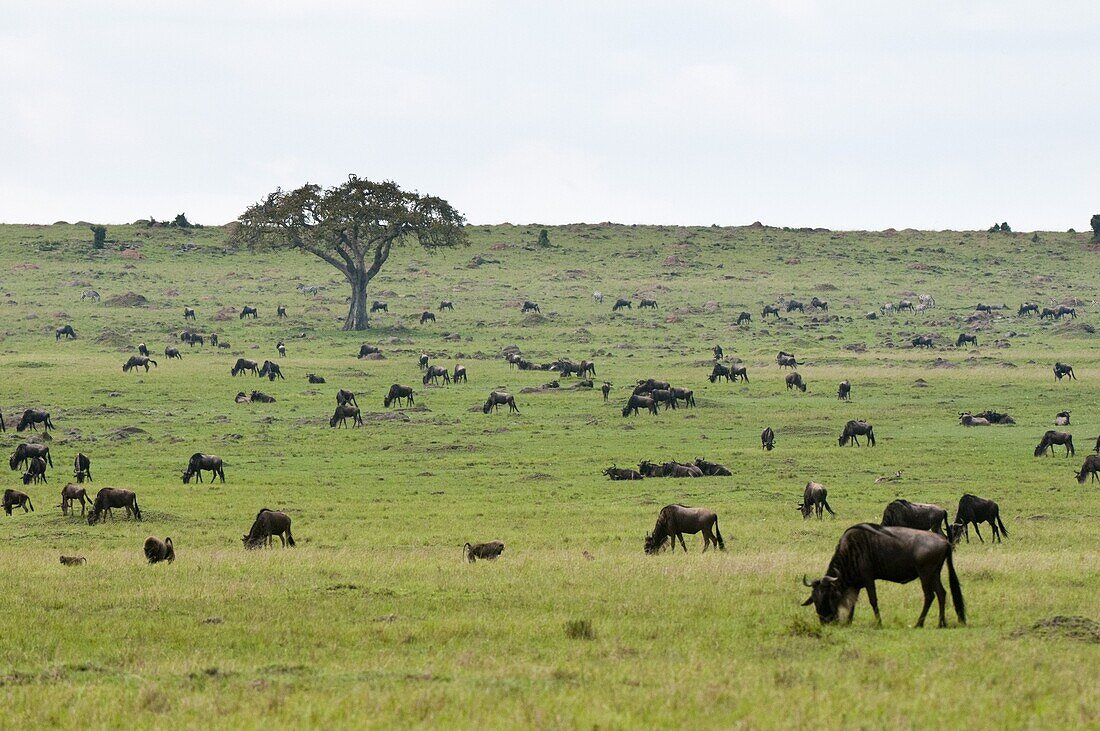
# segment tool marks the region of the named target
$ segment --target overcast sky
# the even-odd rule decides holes
[[[794,0],[747,2],[524,2],[296,2],[254,1],[0,2],[0,222],[51,222],[58,219],[117,222],[187,213],[192,221],[222,224],[277,186],[336,185],[352,172],[447,198],[474,223],[596,222],[789,225],[840,228],[979,228],[1007,219],[1017,230],[1087,228],[1089,216],[1100,211],[1100,2],[1086,1],[817,2]]]

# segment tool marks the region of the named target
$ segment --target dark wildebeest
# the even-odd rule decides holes
[[[473,563],[478,559],[485,560],[494,560],[501,555],[505,547],[504,543],[500,541],[490,541],[492,542],[475,544],[465,543],[463,547],[464,554],[468,562]]]
[[[444,384],[450,384],[451,380],[449,372],[446,367],[432,365],[427,367],[422,380],[425,386],[430,383],[435,384],[439,378],[442,378]]]
[[[640,408],[648,410],[651,414],[656,415],[658,412],[657,402],[651,397],[642,395],[632,395],[629,399],[627,405],[623,407],[622,412],[623,417],[638,414]]]
[[[685,388],[673,387],[675,388],[670,389],[675,399],[685,402],[686,406],[695,407],[696,403],[694,398],[693,391]]]
[[[296,544],[291,532],[291,519],[285,513],[264,508],[258,514],[248,534],[242,535],[242,543],[246,549],[253,549],[272,546],[272,536],[278,536],[285,549],[288,545],[293,548]]]
[[[968,412],[964,412],[959,415],[960,419],[960,423],[962,426],[971,427],[988,426],[992,423],[988,419],[981,417],[976,417]]]
[[[908,300],[901,300],[897,306],[897,311],[907,310],[913,313],[914,309],[914,306],[912,302]]]
[[[392,384],[386,397],[384,397],[384,406],[389,407],[393,404],[400,405],[400,400],[405,399],[407,407],[414,405],[414,393],[411,387],[396,384]]]
[[[827,510],[831,515],[835,517],[835,513],[832,509],[827,500],[828,491],[824,486],[817,482],[809,481],[805,487],[803,501],[797,506],[805,519],[809,519],[814,512],[819,520],[823,518],[823,511]]]
[[[657,309],[658,305],[657,301],[653,299],[646,299],[642,298],[640,302],[639,309]]]
[[[993,305],[989,305],[981,303],[978,303],[975,309],[980,312],[991,312],[998,309],[1005,309],[1008,307],[1006,305],[1002,305],[999,307]]]
[[[607,403],[612,384],[608,382],[604,382],[601,387],[601,391],[603,396],[603,401]]]
[[[1064,432],[1058,432],[1054,430],[1046,431],[1039,444],[1035,449],[1034,454],[1037,457],[1041,457],[1049,448],[1053,457],[1054,451],[1052,446],[1059,445],[1064,445],[1066,448],[1066,456],[1073,456],[1075,452],[1071,434]]]
[[[954,524],[949,527],[949,536],[953,543],[958,543],[960,536],[964,536],[969,544],[969,524],[973,523],[979,540],[984,543],[978,527],[980,522],[988,522],[992,530],[995,541],[1002,542],[1001,536],[1009,535],[999,515],[999,507],[995,501],[979,498],[971,494],[964,494],[960,500],[956,513]]]
[[[607,475],[612,481],[629,480],[639,480],[644,478],[638,471],[627,468],[619,468],[612,466],[604,470],[602,474]]]
[[[246,317],[250,317],[254,319],[258,317],[258,314],[256,308],[248,306],[244,306],[239,316],[239,319],[245,319]]]
[[[387,303],[376,300],[373,301],[369,312],[373,313],[379,311],[384,311],[388,312],[388,307]]]
[[[777,355],[776,363],[781,367],[792,368],[792,369],[800,365],[793,354],[782,352]]]
[[[446,310],[451,311],[455,310],[454,309],[453,301],[445,300],[440,302],[438,310],[441,311]]]
[[[429,355],[423,352],[418,358],[418,365],[421,370],[427,369],[429,362]]]
[[[162,561],[169,562],[174,561],[175,556],[173,543],[171,538],[167,537],[162,541],[156,537],[150,536],[145,540],[143,548],[146,557],[150,564],[154,564]]]
[[[664,468],[660,465],[654,464],[646,460],[644,460],[638,464],[640,474],[645,478],[657,478],[665,476]]]
[[[966,623],[964,600],[953,562],[953,548],[947,539],[935,533],[903,527],[887,527],[864,523],[848,528],[842,536],[824,577],[811,583],[804,576],[803,583],[812,589],[812,593],[802,606],[814,605],[822,624],[839,620],[850,624],[860,590],[865,588],[877,622],[881,624],[874,581],[881,580],[904,584],[919,578],[924,592],[924,605],[916,626],[922,627],[934,596],[939,600],[939,627],[946,627],[945,608],[946,593],[940,578],[943,564],[947,562],[953,606],[960,623]]]
[[[849,381],[845,380],[840,383],[838,387],[838,400],[850,400],[851,385]]]
[[[958,337],[956,344],[957,347],[960,347],[966,343],[971,343],[976,347],[978,344],[977,336],[971,334],[961,333]]]
[[[3,497],[3,508],[5,513],[10,516],[14,507],[21,507],[25,512],[34,511],[33,504],[28,495],[19,491],[12,489],[5,489]]]
[[[150,364],[155,367],[157,366],[157,362],[146,356],[131,356],[127,362],[122,367],[123,372],[127,372],[143,366],[148,373]]]
[[[277,352],[279,353],[281,357],[286,357],[286,350],[284,342],[280,340],[277,342],[276,347]]]
[[[1060,381],[1063,377],[1067,376],[1073,380],[1077,380],[1074,374],[1073,368],[1069,365],[1057,361],[1053,369],[1056,380]]]
[[[10,458],[9,463],[11,470],[16,471],[25,462],[35,458],[41,458],[46,460],[49,466],[53,466],[49,448],[48,446],[42,444],[30,443],[20,443],[16,448]]]
[[[720,344],[716,344],[712,349],[713,357],[716,362],[722,359],[724,355],[724,352]]]
[[[27,470],[23,474],[21,478],[24,485],[40,482],[47,483],[46,472],[47,464],[45,460],[39,457],[36,457],[29,460]]]
[[[826,311],[829,309],[827,301],[822,300],[816,296],[814,296],[809,303],[812,308],[819,309]]]
[[[97,494],[92,509],[88,514],[87,521],[89,525],[94,525],[99,521],[104,512],[113,518],[112,509],[117,508],[125,508],[128,516],[140,521],[141,515],[135,493],[129,490],[114,488],[103,488]]]
[[[620,298],[618,298],[613,306],[613,311],[619,311],[625,308],[628,309],[632,309],[632,301]]]
[[[725,378],[728,382],[733,380],[733,375],[730,368],[720,363],[715,363],[711,373],[708,377],[711,383],[715,383],[720,378]]]
[[[307,374],[307,379],[310,384],[325,384],[326,380],[322,377],[318,376],[314,373]]]
[[[1038,314],[1040,310],[1038,303],[1030,303],[1026,302],[1021,304],[1018,310],[1018,316],[1024,316],[1032,312]]]
[[[839,445],[844,446],[851,441],[854,446],[860,446],[858,440],[858,436],[866,436],[869,445],[873,447],[876,443],[872,425],[862,420],[849,420],[846,424],[839,439]]]
[[[769,451],[774,450],[775,438],[775,434],[772,428],[769,426],[762,431],[761,436],[762,449]]]
[[[271,382],[279,378],[285,380],[285,376],[282,374],[280,366],[276,363],[268,360],[265,360],[258,374],[260,378],[267,376]]]
[[[633,392],[634,395],[643,395],[659,389],[667,390],[671,388],[669,382],[658,381],[652,378],[639,381]]]
[[[452,379],[454,383],[463,382],[468,382],[467,375],[467,370],[465,366],[456,364],[452,375]]]
[[[595,365],[593,361],[582,360],[580,364],[576,368],[577,375],[582,378],[589,377],[594,377],[596,374]]]
[[[2,412],[0,412],[0,433],[6,432],[6,425],[3,418]]]
[[[789,300],[786,306],[786,312],[789,313],[796,310],[804,313],[804,303],[794,300]]]
[[[225,479],[223,467],[223,459],[217,456],[200,453],[195,453],[190,457],[187,468],[183,474],[183,481],[185,484],[189,483],[191,478],[195,477],[199,483],[203,482],[201,471],[208,471],[212,472],[211,482],[214,483],[215,479],[220,478],[222,483],[225,484]]]
[[[376,346],[366,344],[362,344],[358,356],[361,359],[374,354],[380,354],[381,350]]]
[[[1076,309],[1063,305],[1059,306],[1055,313],[1055,318],[1060,319],[1064,316],[1069,315],[1072,320],[1076,318]]]
[[[492,411],[498,409],[501,404],[507,404],[510,412],[520,413],[515,403],[514,396],[507,392],[494,390],[489,395],[487,400],[482,408],[483,414],[488,414]]]
[[[751,313],[745,311],[741,311],[738,316],[735,323],[736,325],[740,325],[743,322],[751,322]]]
[[[277,308],[277,318],[288,318],[287,312],[285,306],[279,305]]]
[[[429,321],[434,323],[436,320],[435,314],[429,311],[423,311],[419,319],[419,324],[424,324]]]
[[[732,365],[729,370],[730,372],[730,380],[736,382],[739,378],[748,384],[749,380],[747,374],[747,366]]]
[[[787,375],[785,379],[787,390],[791,390],[793,388],[797,388],[802,392],[806,392],[807,387],[799,373],[795,372]]]
[[[1048,317],[1052,320],[1056,318],[1057,313],[1056,310],[1049,308],[1043,308],[1040,314],[1040,319],[1047,319]]]
[[[250,402],[259,403],[275,403],[276,399],[272,396],[256,390],[252,390],[248,398]]]
[[[85,513],[86,504],[91,507],[93,501],[87,494],[86,488],[79,486],[75,484],[69,483],[62,488],[61,495],[61,508],[64,515],[68,515],[72,508],[72,503],[77,500],[81,505],[82,517]]]
[[[673,478],[693,478],[702,477],[704,474],[701,468],[692,463],[686,464],[675,462],[666,462],[661,465],[663,476]]]
[[[150,353],[148,348],[144,342],[138,344],[138,350],[139,354],[148,357]]]
[[[704,476],[732,476],[732,472],[723,465],[716,463],[710,462],[702,458],[696,458],[693,464],[701,471]]]
[[[354,394],[348,390],[340,389],[336,395],[336,402],[338,406],[340,405],[351,404],[357,407],[357,402]]]
[[[243,358],[239,358],[231,370],[231,376],[236,376],[245,372],[245,371],[249,371],[254,375],[259,375],[259,366],[256,361]]]
[[[184,316],[185,320],[189,319],[194,321],[196,318],[196,314],[194,309],[189,307],[184,307]]]
[[[182,356],[178,348],[173,346],[169,346],[165,348],[164,354],[167,359],[178,359],[182,360]]]
[[[947,511],[938,505],[921,503],[914,503],[901,499],[897,499],[888,504],[884,511],[881,522],[882,526],[899,526],[923,530],[929,530],[943,535],[948,527]]]
[[[932,338],[928,336],[918,336],[913,338],[911,342],[914,348],[920,347],[931,348],[934,346],[934,342]]]
[[[27,409],[23,413],[19,422],[16,427],[18,433],[27,429],[28,427],[35,431],[37,430],[35,424],[42,423],[44,430],[55,428],[50,417],[50,413],[46,411],[37,409]]]
[[[1070,413],[1067,409],[1066,411],[1061,411],[1056,414],[1055,423],[1056,426],[1066,426],[1070,425]]]
[[[72,324],[67,324],[55,329],[55,340],[59,341],[63,335],[70,339],[74,339],[77,337],[75,331],[71,325]]]
[[[186,340],[189,346],[193,348],[197,344],[201,346],[204,346],[205,341],[203,336],[195,333],[191,333]]]
[[[541,312],[538,304],[528,300],[525,300],[521,307],[521,313],[526,313],[532,311],[537,312]]]
[[[777,319],[780,317],[780,310],[778,306],[772,305],[766,305],[763,309],[761,315],[762,319],[766,319],[766,317],[770,314],[774,315]]]
[[[1003,425],[1014,425],[1016,422],[1011,416],[1006,413],[996,412],[991,410],[987,410],[977,414],[976,416],[988,420],[990,424]]]
[[[1094,481],[1100,481],[1100,477],[1098,477],[1098,471],[1100,471],[1100,454],[1093,454],[1087,456],[1079,472],[1074,474],[1080,484],[1084,484],[1088,478],[1090,473]]]
[[[335,428],[338,423],[345,428],[347,428],[346,418],[351,418],[355,427],[363,426],[363,421],[360,411],[358,407],[350,404],[341,404],[336,407],[333,415],[330,419],[330,427]]]
[[[704,540],[704,552],[713,544],[721,550],[725,550],[724,541],[718,526],[718,516],[712,511],[705,508],[692,508],[677,503],[665,507],[661,510],[652,533],[647,534],[644,545],[645,554],[656,554],[666,542],[671,542],[671,550],[675,553],[675,543],[678,538],[685,553],[687,549],[683,539],[683,533],[694,534],[702,532]]]
[[[1098,435],[1094,451],[1097,453],[1100,453],[1100,435]]]
[[[677,408],[677,400],[671,389],[655,389],[650,394],[654,401],[658,404],[664,403],[666,411],[670,408],[675,409]]]
[[[78,483],[83,483],[86,481],[92,481],[92,476],[90,470],[90,459],[82,453],[78,453],[74,459],[74,477]]]

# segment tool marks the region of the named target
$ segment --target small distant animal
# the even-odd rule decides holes
[[[418,359],[418,364],[420,369],[423,370],[427,368],[429,363],[429,355],[425,353],[421,353]]]
[[[94,302],[99,302],[102,296],[95,290],[90,289],[84,291],[81,296],[81,301],[90,300]]]
[[[992,423],[987,419],[980,417],[975,417],[968,412],[960,413],[960,422],[962,426],[971,427],[988,426]]]
[[[713,356],[715,361],[719,361],[724,357],[724,352],[720,344],[716,344],[712,349]]]
[[[286,357],[286,350],[285,345],[283,341],[278,341],[276,345],[276,349],[281,357]]]
[[[314,296],[318,294],[321,288],[317,286],[306,286],[299,282],[296,286],[296,288],[300,294]]]
[[[248,397],[250,402],[261,403],[275,403],[276,401],[275,397],[269,395],[254,389]]]
[[[851,386],[850,381],[846,380],[840,383],[838,387],[838,400],[850,400]]]
[[[1039,304],[1026,302],[1021,304],[1018,310],[1018,316],[1024,316],[1033,312],[1038,314],[1040,310]]]
[[[1088,478],[1090,473],[1094,481],[1100,481],[1100,477],[1098,477],[1098,471],[1100,471],[1100,454],[1092,454],[1087,456],[1079,472],[1074,474],[1080,484],[1084,484]],[[1097,441],[1100,442],[1100,437]]]
[[[240,314],[239,315],[239,319],[245,319],[246,317],[250,317],[254,319],[258,317],[258,313],[256,308],[248,306],[244,306]]]
[[[203,336],[195,333],[185,333],[186,337],[182,339],[192,348],[196,345],[204,346],[205,341]]]
[[[138,344],[138,350],[139,354],[148,357],[150,353],[148,348],[144,342]]]
[[[273,381],[277,378],[285,380],[285,376],[282,374],[280,366],[276,363],[268,360],[265,360],[258,373],[259,377],[268,377],[269,381]]]
[[[914,348],[920,347],[931,348],[934,346],[934,342],[932,338],[927,336],[917,336],[911,341]]]
[[[1067,411],[1062,411],[1057,414],[1054,422],[1056,426],[1066,426],[1070,425],[1070,413],[1067,409]]]
[[[33,504],[28,495],[17,490],[8,488],[4,490],[3,499],[3,508],[5,513],[10,516],[13,512],[14,508],[18,507],[23,509],[25,513],[34,510]]]
[[[157,362],[146,356],[136,355],[138,356],[131,356],[122,368],[123,372],[129,372],[143,366],[148,373],[150,364],[155,367],[157,367]]]
[[[715,383],[719,378],[725,378],[729,382],[734,380],[732,371],[729,367],[720,363],[715,363],[709,376],[708,379],[711,383]]]
[[[450,375],[446,367],[432,365],[427,367],[422,380],[424,385],[435,384],[438,379],[442,378],[444,384],[450,384],[451,380]]]
[[[928,294],[921,294],[918,298],[920,305],[927,309],[931,309],[936,307],[936,302],[933,296]]]
[[[410,387],[397,384],[393,384],[384,400],[384,406],[388,408],[393,404],[400,405],[400,401],[404,399],[408,407],[414,405],[414,393],[412,388]]]
[[[69,339],[76,339],[77,336],[71,324],[67,324],[55,329],[55,341],[59,341],[63,336]]]
[[[893,475],[889,476],[881,476],[875,479],[875,484],[878,484],[900,480],[902,477],[902,471],[898,470]]]
[[[387,303],[375,300],[373,301],[369,312],[373,313],[379,311],[384,311],[388,312],[388,307]]]
[[[978,340],[976,335],[961,333],[958,337],[956,344],[957,347],[961,347],[963,345],[967,343],[971,343],[976,347],[978,344]]]
[[[799,389],[802,392],[806,392],[807,387],[799,373],[795,372],[787,375],[785,380],[787,389],[788,390],[795,388]]]
[[[657,309],[658,305],[657,301],[652,299],[642,299],[639,304],[640,309]]]
[[[487,543],[471,544],[468,542],[464,544],[463,549],[466,560],[470,563],[474,563],[477,559],[486,560],[494,560],[501,555],[505,547],[505,543],[498,541],[492,541]]]
[[[277,307],[277,317],[281,319],[288,317],[287,312],[285,306],[281,305]]]
[[[86,558],[82,556],[65,556],[63,555],[59,557],[60,564],[67,566],[73,566],[86,564]]]
[[[604,382],[601,387],[601,390],[604,402],[608,401],[610,391],[612,387],[612,384],[608,382]]]
[[[938,505],[922,503],[914,503],[901,499],[890,502],[885,509],[881,522],[881,526],[900,526],[944,534],[948,528],[948,520],[947,511]]]
[[[525,300],[521,307],[521,313],[526,313],[532,311],[537,312],[541,312],[538,304],[527,300]]]
[[[515,403],[514,396],[508,392],[493,390],[482,408],[483,414],[488,414],[492,411],[497,409],[502,404],[507,404],[510,412],[520,413]]]
[[[324,378],[313,373],[309,373],[307,376],[308,382],[311,384],[325,384],[326,382]]]
[[[330,427],[334,428],[339,424],[347,429],[347,419],[351,417],[354,427],[360,427],[364,423],[358,407],[350,404],[342,404],[337,406],[332,417],[330,419]]]
[[[903,300],[898,303],[897,308],[899,312],[905,310],[907,310],[911,312],[914,311],[914,306],[912,302],[908,300]]]
[[[613,306],[613,311],[619,311],[623,309],[632,309],[632,302],[629,300],[620,298],[616,300]]]
[[[87,521],[90,526],[97,523],[105,513],[113,518],[112,510],[116,508],[125,508],[128,516],[140,521],[141,515],[137,502],[136,495],[133,491],[115,488],[103,488],[97,494],[92,509],[88,514]]]
[[[881,315],[892,314],[897,310],[897,306],[892,302],[888,302],[879,307]]]
[[[741,311],[738,316],[736,320],[735,324],[739,325],[744,322],[751,322],[752,318],[750,313],[746,311]]]
[[[814,296],[809,303],[811,307],[816,309],[820,309],[824,311],[829,311],[828,302],[820,299],[818,297]]]
[[[85,507],[93,504],[92,500],[87,494],[86,488],[80,486],[75,484],[69,483],[62,488],[61,495],[61,507],[63,515],[67,515],[71,512],[73,502],[78,501],[81,506],[81,511],[82,517],[85,513]]]
[[[638,415],[639,409],[645,409],[655,416],[658,412],[658,406],[656,401],[652,397],[635,394],[629,398],[627,405],[623,407],[622,414],[624,418],[631,415]]]
[[[363,344],[360,348],[358,356],[361,359],[373,354],[380,354],[381,352],[380,348],[367,344]]]
[[[704,553],[713,544],[720,550],[725,551],[725,544],[718,525],[718,516],[711,510],[704,508],[693,508],[680,504],[672,504],[664,507],[660,512],[652,533],[647,534],[644,544],[645,554],[656,554],[666,542],[671,542],[671,550],[675,553],[675,543],[677,539],[686,554],[687,549],[683,539],[683,533],[692,534],[702,533],[704,541]]]
[[[219,456],[200,453],[194,453],[190,458],[186,469],[183,474],[183,483],[188,484],[192,478],[196,478],[198,482],[203,483],[201,471],[208,471],[212,472],[211,482],[218,478],[225,484],[224,465],[223,460]]]
[[[219,342],[219,336],[215,333],[211,333],[209,337],[213,346],[221,348],[226,348],[230,347],[228,343],[223,343]]]
[[[761,315],[762,319],[766,319],[769,314],[774,315],[777,320],[780,316],[780,310],[778,306],[772,305],[766,305],[763,309]]]
[[[1053,309],[1049,308],[1043,308],[1040,314],[1040,319],[1056,319],[1057,315],[1057,311]]]
[[[995,542],[1002,542],[1001,536],[1007,536],[1008,532],[999,516],[999,507],[995,501],[979,498],[971,494],[964,494],[960,500],[957,509],[954,524],[948,527],[948,536],[953,544],[957,544],[963,535],[969,544],[969,536],[968,525],[973,524],[979,540],[984,543],[978,527],[980,522],[987,522],[992,530]]]
[[[839,439],[839,445],[844,446],[850,442],[855,446],[859,446],[858,436],[866,436],[869,445],[873,447],[876,443],[872,425],[862,420],[849,420],[846,424]]]
[[[593,300],[597,303],[602,304],[604,300],[604,295],[601,291],[597,290],[593,292]]]
[[[171,346],[167,346],[165,349],[164,354],[167,359],[177,359],[182,360],[182,356],[178,348]]]
[[[805,520],[810,518],[814,511],[819,520],[823,518],[823,511],[827,510],[832,516],[836,515],[828,503],[827,498],[828,491],[824,486],[817,482],[809,481],[804,490],[803,502],[797,505]]]
[[[796,360],[795,355],[784,352],[780,352],[777,356],[776,363],[782,368],[794,368],[800,365]]]
[[[435,314],[429,311],[424,311],[421,315],[419,320],[420,324],[424,324],[429,321],[434,323],[436,320]]]
[[[184,319],[195,320],[196,318],[196,314],[194,309],[189,307],[184,307]]]
[[[443,310],[454,311],[454,305],[452,301],[446,300],[442,300],[439,305],[439,311],[445,311]]]
[[[697,457],[693,462],[694,466],[700,470],[704,476],[732,476],[732,472],[723,465],[705,460]]]
[[[47,462],[40,457],[35,457],[29,460],[27,471],[23,473],[21,478],[24,485],[41,482],[46,484],[47,480],[46,475]]]
[[[795,300],[789,300],[786,305],[786,312],[789,313],[797,310],[804,313],[805,309],[804,305],[802,302]]]
[[[336,392],[336,402],[338,406],[341,405],[350,404],[356,406],[358,406],[354,393],[347,390],[341,389]]]
[[[458,364],[456,364],[453,372],[452,379],[454,383],[462,382],[467,383],[467,370],[465,366]]]
[[[242,536],[242,543],[246,549],[253,549],[271,546],[273,536],[279,537],[283,547],[294,547],[296,544],[291,532],[291,519],[285,513],[264,508],[258,514],[248,533]]]
[[[145,540],[143,548],[145,556],[150,564],[162,562],[173,562],[175,558],[174,547],[171,537],[167,537],[162,541],[156,537],[150,536]]]
[[[259,376],[259,365],[256,361],[243,358],[239,358],[231,370],[231,376],[234,377],[247,371],[252,373],[254,375]]]
[[[1060,381],[1064,377],[1068,377],[1073,380],[1077,380],[1074,374],[1073,369],[1070,365],[1058,362],[1054,366],[1053,370],[1056,380]]]
[[[602,474],[608,476],[612,481],[629,480],[640,480],[644,478],[638,471],[627,468],[619,468],[612,466],[604,470]]]
[[[1039,444],[1035,449],[1034,454],[1037,457],[1042,457],[1049,448],[1053,457],[1054,452],[1053,447],[1056,445],[1064,445],[1066,449],[1066,456],[1073,456],[1075,452],[1071,434],[1064,432],[1058,432],[1054,430],[1046,431]]]
[[[1074,308],[1063,305],[1058,307],[1055,313],[1055,319],[1060,319],[1067,315],[1074,319],[1076,318],[1076,310]]]
[[[761,439],[762,449],[769,451],[774,450],[775,440],[775,434],[772,428],[770,426],[765,428],[761,434]]]
[[[78,483],[83,483],[86,481],[92,481],[92,476],[90,470],[90,459],[82,453],[78,453],[74,459],[74,477]]]

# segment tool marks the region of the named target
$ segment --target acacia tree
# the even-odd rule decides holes
[[[463,217],[445,199],[404,191],[392,181],[374,182],[351,175],[343,185],[326,189],[310,183],[290,192],[278,189],[242,213],[237,222],[233,239],[254,249],[269,247],[286,247],[310,253],[339,270],[351,285],[351,301],[343,330],[366,330],[368,325],[367,289],[370,282],[387,262],[394,246],[414,240],[429,251],[467,243]]]

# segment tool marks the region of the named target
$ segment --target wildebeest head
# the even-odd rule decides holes
[[[835,577],[827,575],[821,579],[810,582],[803,576],[803,584],[811,589],[811,595],[801,606],[809,606],[813,604],[822,624],[834,623],[838,618],[844,593],[840,586],[839,580]]]
[[[957,545],[963,535],[965,530],[965,526],[959,523],[952,523],[947,528],[947,538],[952,545]]]
[[[190,470],[185,470],[182,474],[182,482],[188,485],[193,475],[193,474]]]
[[[659,540],[651,533],[647,533],[644,544],[644,550],[646,554],[656,554],[665,542],[664,538]]]

